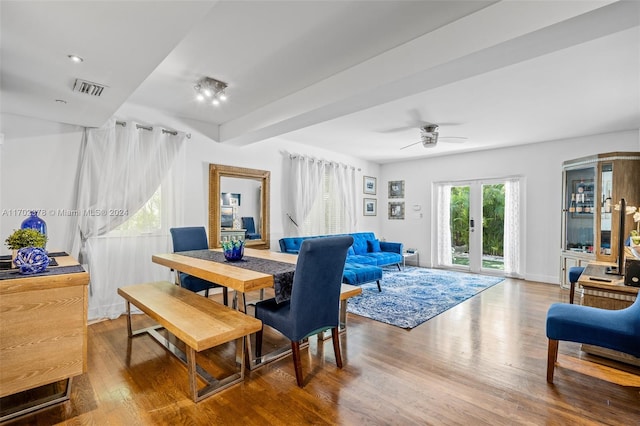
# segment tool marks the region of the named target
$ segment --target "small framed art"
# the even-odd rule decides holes
[[[388,186],[388,197],[391,198],[404,198],[404,180],[400,181],[389,181]]]
[[[377,214],[377,200],[372,198],[364,198],[363,201],[363,215],[366,216],[376,216]]]
[[[375,195],[376,193],[377,187],[376,178],[374,177],[367,176],[363,176],[363,192],[364,194],[368,194]]]
[[[405,216],[405,202],[388,202],[388,218],[391,220],[404,220]]]

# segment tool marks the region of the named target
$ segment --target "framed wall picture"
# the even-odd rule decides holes
[[[405,216],[405,202],[388,202],[388,218],[391,220],[404,220]]]
[[[363,193],[368,194],[375,195],[377,189],[376,178],[374,177],[367,176],[363,176]]]
[[[241,196],[241,194],[237,193],[223,193],[225,192],[221,193],[221,205],[240,206]]]
[[[388,197],[391,198],[404,198],[404,180],[400,181],[389,181],[388,186]]]
[[[363,201],[363,215],[366,216],[376,216],[377,214],[377,199],[369,198],[364,198]]]

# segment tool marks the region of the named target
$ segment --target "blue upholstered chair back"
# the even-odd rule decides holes
[[[293,341],[299,341],[308,336],[329,328],[337,327],[339,320],[339,301],[343,272],[348,248],[353,244],[353,238],[349,236],[331,237],[305,240],[301,247],[296,267],[290,301],[291,317],[294,323],[290,336],[286,336]]]
[[[241,218],[242,224],[242,228],[246,230],[247,232],[252,234],[256,232],[255,229],[254,217],[243,217]]]
[[[204,227],[200,226],[201,227],[189,227],[171,228],[170,231],[172,238],[174,252],[180,252],[184,251],[208,249],[208,243],[206,231]]]

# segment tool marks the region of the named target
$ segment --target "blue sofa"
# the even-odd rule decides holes
[[[400,264],[402,261],[403,243],[379,241],[373,232],[359,232],[361,233],[339,234],[337,235],[351,235],[354,239],[354,243],[349,249],[346,260],[343,278],[343,282],[348,284],[357,285],[368,282],[377,281],[378,289],[381,290],[379,281],[382,277],[382,271],[381,267],[395,264],[400,271]],[[280,238],[279,243],[281,252],[297,254],[303,241],[310,238],[320,238],[334,235],[324,235],[320,236],[292,237]]]

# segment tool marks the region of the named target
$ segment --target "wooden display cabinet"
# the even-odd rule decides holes
[[[568,269],[573,266],[583,266],[593,261],[616,263],[618,256],[618,228],[619,212],[615,210],[615,205],[623,197],[628,205],[640,206],[640,152],[611,152],[563,162],[563,199],[561,261],[560,282],[563,287],[568,287]],[[625,238],[634,225],[632,215],[625,217]]]

